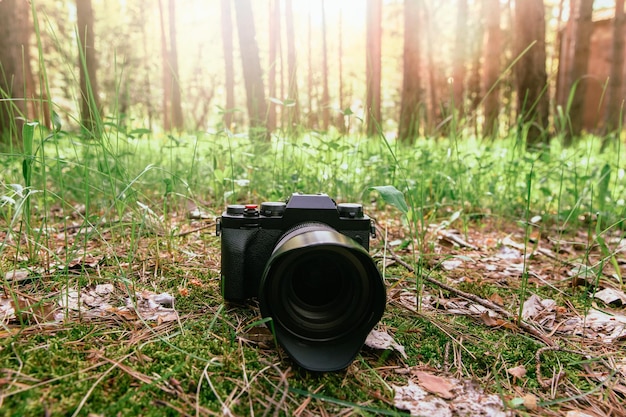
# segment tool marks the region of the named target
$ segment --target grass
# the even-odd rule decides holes
[[[30,147],[7,149],[0,155],[0,268],[5,296],[17,307],[16,320],[3,319],[0,333],[0,415],[223,415],[263,415],[269,410],[279,415],[348,414],[358,415],[401,414],[393,405],[393,386],[406,384],[406,367],[473,379],[527,415],[547,415],[578,407],[600,407],[590,392],[602,392],[606,398],[621,395],[588,376],[590,368],[602,368],[602,363],[624,359],[617,349],[621,342],[606,346],[577,336],[553,336],[563,348],[599,354],[591,357],[564,351],[543,353],[537,378],[536,353],[543,345],[515,327],[485,325],[478,316],[449,314],[445,309],[413,311],[391,300],[381,324],[407,350],[406,360],[396,353],[365,348],[345,372],[314,374],[298,368],[267,339],[252,337],[260,316],[255,305],[225,306],[219,292],[219,243],[212,224],[226,203],[279,200],[295,192],[325,192],[341,201],[364,202],[367,212],[389,233],[388,242],[420,240],[418,255],[422,273],[456,286],[486,299],[501,296],[504,308],[517,315],[527,294],[537,293],[581,314],[597,302],[591,297],[600,283],[623,289],[623,268],[617,248],[625,227],[624,149],[600,153],[600,138],[589,137],[573,148],[563,149],[555,142],[542,158],[524,152],[514,138],[488,143],[470,137],[420,139],[413,146],[356,136],[311,132],[298,137],[277,136],[262,151],[245,137],[226,132],[160,136],[141,130],[125,130],[112,123],[102,124],[102,140],[83,140],[76,133],[33,126]],[[178,320],[158,322],[111,311],[98,317],[88,317],[85,310],[50,325],[44,315],[69,288],[88,290],[110,282],[119,300],[146,291],[174,294]],[[532,254],[540,241],[568,249],[557,260],[526,257],[521,278],[501,272],[498,280],[470,267],[448,271],[442,267],[442,260],[471,258],[477,252],[443,244],[429,224],[444,229],[458,229],[462,238],[485,242],[479,252],[498,253],[504,237],[513,236]],[[385,268],[390,290],[416,294],[416,277],[397,264]],[[394,185],[411,204],[404,217],[370,187]],[[584,286],[571,286],[564,263],[586,264],[593,275]],[[568,377],[552,390],[540,384],[562,368]],[[427,283],[422,297],[444,296],[438,302],[456,297]],[[538,397],[540,408],[525,407],[519,400],[528,392]],[[523,364],[528,370],[525,378],[513,378],[506,370]],[[384,244],[381,238],[373,242],[373,255],[381,263]],[[534,278],[528,271],[550,271],[548,284]],[[12,280],[7,272],[29,270],[26,280]],[[206,219],[186,217],[196,207],[205,214]],[[411,259],[408,249],[396,249],[400,258]],[[488,262],[477,258],[472,265]]]

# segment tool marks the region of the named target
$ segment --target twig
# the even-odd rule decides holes
[[[546,351],[559,351],[561,350],[559,346],[549,346],[538,349],[535,354],[536,366],[536,378],[539,383],[543,388],[547,388],[552,386],[553,384],[557,384],[565,375],[565,371],[560,371],[557,375],[553,376],[549,381],[545,381],[541,375],[541,354]]]
[[[213,222],[213,223],[208,224],[194,229],[178,233],[179,234],[174,235],[174,237],[180,237],[188,235],[208,228],[214,227],[216,223]]]
[[[494,311],[502,315],[515,324],[520,328],[530,334],[543,343],[551,347],[556,346],[554,342],[544,334],[539,331],[530,325],[522,321],[518,321],[514,315],[496,304],[490,301],[473,294],[462,291],[439,281],[427,275],[425,275],[421,278],[430,283],[454,294],[458,296],[474,302]],[[393,259],[399,264],[408,270],[410,272],[414,274],[415,270],[411,265],[404,261],[393,251],[391,247],[386,248]]]

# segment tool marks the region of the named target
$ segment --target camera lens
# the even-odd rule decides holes
[[[322,223],[305,223],[286,232],[276,245],[268,261],[259,287],[259,300],[262,316],[271,318],[282,344],[296,360],[310,369],[328,370],[343,368],[356,354],[366,336],[381,316],[385,306],[385,288],[376,265],[364,248],[352,239]],[[327,348],[333,346],[337,348],[329,353]]]
[[[286,330],[303,339],[318,341],[328,340],[342,337],[370,315],[367,308],[371,297],[371,291],[367,273],[358,258],[346,248],[338,247],[324,249],[312,247],[284,259],[277,268],[268,293],[269,298],[268,302],[272,303],[273,316]]]

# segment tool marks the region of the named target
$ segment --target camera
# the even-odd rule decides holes
[[[369,333],[383,315],[386,302],[385,285],[376,264],[369,254],[369,238],[376,233],[371,219],[363,213],[362,205],[353,203],[335,203],[327,194],[294,194],[285,202],[265,202],[261,204],[228,205],[217,224],[217,232],[221,237],[221,290],[225,301],[239,301],[256,297],[262,314],[277,340],[293,360],[305,369],[316,371],[331,371],[343,369],[353,361]]]

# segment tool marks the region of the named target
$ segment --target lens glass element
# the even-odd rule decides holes
[[[363,248],[342,234],[325,227],[321,230],[304,230],[285,239],[277,245],[265,271],[263,282],[264,287],[259,292],[262,309],[269,310],[269,314],[277,325],[299,339],[319,342],[341,338],[370,322],[374,313],[372,309],[380,295],[381,278],[372,260]]]

